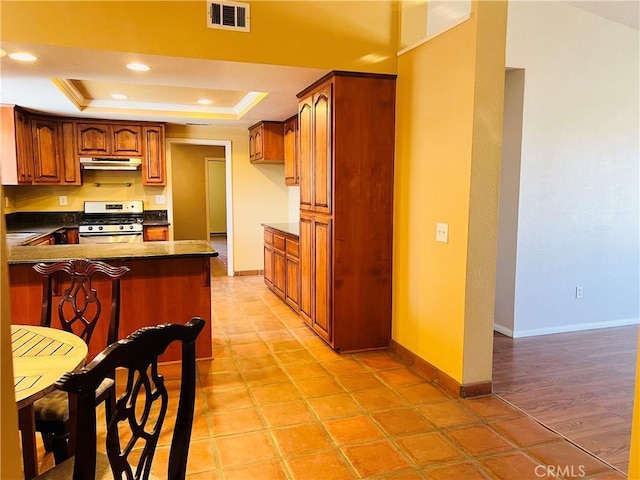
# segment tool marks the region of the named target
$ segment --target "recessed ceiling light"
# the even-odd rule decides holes
[[[37,57],[33,55],[28,53],[21,52],[19,53],[15,53],[9,54],[9,57],[15,60],[22,61],[32,62],[37,60]]]
[[[198,104],[203,105],[210,105],[214,102],[212,100],[206,99],[199,99],[197,102]]]
[[[126,65],[128,69],[136,71],[148,71],[151,69],[148,65],[140,63],[130,63]]]
[[[111,94],[111,96],[113,99],[120,100],[124,100],[128,99],[128,96],[124,94],[120,94],[116,93],[117,94]]]

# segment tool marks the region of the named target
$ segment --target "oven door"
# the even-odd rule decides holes
[[[144,241],[142,232],[128,232],[124,233],[96,233],[98,234],[90,233],[79,233],[79,244],[103,244],[126,243],[136,243]]]

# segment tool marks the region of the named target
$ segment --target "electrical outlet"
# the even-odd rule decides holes
[[[164,204],[166,204],[166,196],[164,195],[156,195],[155,198],[155,203],[159,205]]]
[[[59,203],[61,206],[65,206],[69,203],[67,201],[67,196],[59,196]]]
[[[448,243],[448,224],[446,223],[437,223],[436,226],[436,241],[444,243]]]
[[[577,286],[575,292],[575,298],[577,299],[581,299],[583,296],[583,287],[581,286]]]

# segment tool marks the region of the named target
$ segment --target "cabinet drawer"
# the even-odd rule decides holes
[[[273,234],[273,244],[275,248],[284,251],[285,249],[285,237],[277,234]]]
[[[286,254],[289,256],[296,257],[294,258],[299,258],[299,242],[292,239],[287,238],[286,241]]]
[[[270,230],[265,230],[264,235],[264,239],[265,243],[270,244],[268,245],[273,245],[274,240],[274,236],[273,232],[269,231]]]

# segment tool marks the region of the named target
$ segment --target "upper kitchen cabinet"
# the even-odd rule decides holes
[[[80,170],[73,139],[73,124],[57,118],[30,114],[17,107],[2,107],[2,184],[7,185],[30,185],[34,184],[53,185],[77,185],[81,183]]]
[[[143,143],[142,136],[142,128],[140,125],[113,123],[104,123],[92,122],[90,123],[76,123],[76,129],[78,148],[78,154],[82,156],[141,156]]]
[[[299,185],[298,166],[298,119],[296,115],[284,121],[284,162],[285,184],[289,186],[295,186]]]
[[[153,126],[143,126],[143,136],[144,140],[143,147],[142,178],[143,185],[166,185],[166,177],[165,140],[165,132],[164,125],[157,125]]]
[[[300,93],[298,111],[300,198],[300,247],[299,256],[301,317],[322,338],[337,351],[355,351],[388,348],[391,335],[391,293],[393,218],[393,177],[395,120],[395,76],[338,72],[332,72]]]
[[[249,128],[249,155],[251,163],[284,163],[284,131],[283,122],[263,121],[254,125]]]

